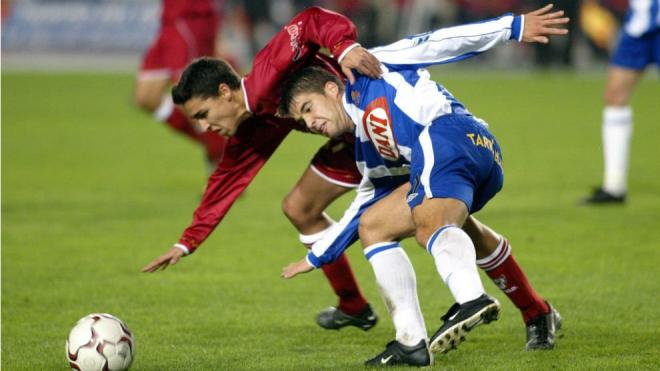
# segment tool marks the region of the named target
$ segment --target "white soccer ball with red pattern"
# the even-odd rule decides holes
[[[121,371],[128,370],[133,360],[135,353],[135,342],[131,332],[123,321],[113,315],[102,313],[94,313],[81,318],[70,332],[66,345],[67,358],[72,370],[89,371]]]

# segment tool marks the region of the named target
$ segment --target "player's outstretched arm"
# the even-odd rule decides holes
[[[570,19],[567,17],[563,17],[564,13],[562,10],[551,12],[554,4],[549,4],[545,6],[524,15],[524,23],[522,41],[532,43],[536,42],[546,44],[550,41],[548,36],[557,35],[567,35],[568,30],[560,27],[569,23]]]
[[[283,269],[281,275],[283,278],[288,279],[292,278],[301,273],[306,273],[311,271],[315,268],[305,259],[290,264]]]
[[[171,248],[164,254],[152,261],[148,264],[142,268],[142,272],[149,273],[155,272],[159,270],[165,270],[169,265],[174,265],[186,254],[182,249],[175,246]]]

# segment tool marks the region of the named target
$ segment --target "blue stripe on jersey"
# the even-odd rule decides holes
[[[433,245],[435,241],[440,234],[447,229],[452,227],[457,228],[459,227],[455,226],[457,225],[451,224],[442,227],[435,231],[427,243],[427,250],[432,256],[432,251]]]
[[[398,242],[394,242],[390,244],[389,244],[376,248],[372,250],[368,253],[365,256],[368,261],[371,257],[378,253],[394,248],[400,247],[400,245]]]
[[[307,258],[312,265],[317,268],[321,266],[322,264],[322,263],[311,251],[307,254]]]
[[[387,188],[392,186],[397,187],[409,181],[409,174],[404,175],[394,176],[390,176],[379,178],[370,178],[371,181],[376,188]]]
[[[400,64],[382,63],[384,65],[391,71],[397,71],[409,69],[414,68],[412,69],[423,68],[428,67],[432,65],[436,65],[452,63],[464,60],[478,55],[483,52],[479,52],[475,51],[474,52],[470,52],[439,62],[435,62],[412,64],[408,64],[404,65]]]

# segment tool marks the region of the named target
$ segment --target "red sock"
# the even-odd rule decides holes
[[[337,296],[339,297],[339,303],[338,308],[345,313],[352,315],[357,315],[366,309],[368,304],[366,300],[363,296],[357,284],[348,260],[344,253],[334,263],[323,265],[322,269]]]
[[[550,310],[547,304],[536,292],[532,287],[521,269],[511,254],[511,249],[507,240],[502,238],[496,250],[489,256],[483,259],[477,260],[478,266],[484,270],[493,281],[509,298],[513,303],[521,312],[525,323],[534,318],[542,314],[547,314]]]

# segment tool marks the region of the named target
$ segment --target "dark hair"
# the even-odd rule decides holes
[[[308,93],[315,93],[324,94],[324,90],[326,82],[335,82],[342,90],[344,85],[340,79],[335,75],[319,67],[306,67],[295,72],[284,82],[282,97],[280,102],[279,111],[281,115],[289,115],[291,105],[295,97],[301,94]]]
[[[230,89],[234,90],[239,89],[241,83],[238,75],[229,64],[224,61],[207,57],[203,57],[195,60],[186,67],[178,83],[172,89],[172,98],[175,104],[180,105],[184,104],[193,97],[207,98],[219,95],[218,88],[221,83],[227,84]]]

